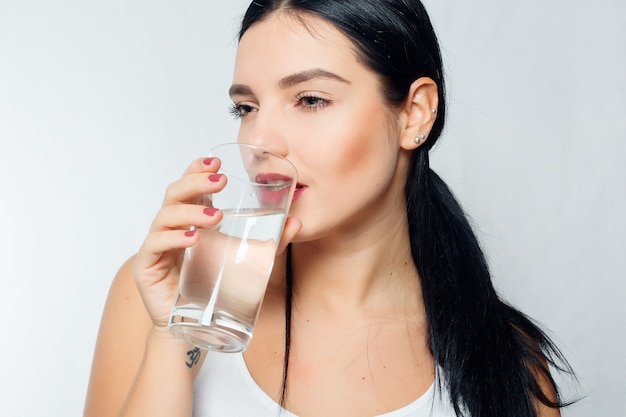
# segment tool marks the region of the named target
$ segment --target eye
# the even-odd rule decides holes
[[[314,94],[306,93],[298,96],[296,98],[297,103],[302,106],[306,110],[311,111],[315,111],[323,108],[332,103],[330,101],[320,97]]]
[[[229,112],[235,119],[239,119],[246,116],[251,112],[255,111],[257,110],[253,107],[249,105],[243,104],[234,103],[229,107]]]

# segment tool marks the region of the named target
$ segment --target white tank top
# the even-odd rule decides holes
[[[193,417],[299,417],[294,414],[282,408],[256,384],[249,372],[241,353],[221,353],[209,351],[195,383]],[[423,395],[408,405],[397,410],[373,417],[456,417],[447,393],[443,389],[440,395],[433,384]]]

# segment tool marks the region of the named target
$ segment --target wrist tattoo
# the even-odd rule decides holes
[[[187,356],[189,356],[189,360],[185,362],[188,368],[191,368],[198,363],[201,355],[201,351],[197,346],[196,348],[187,352]]]

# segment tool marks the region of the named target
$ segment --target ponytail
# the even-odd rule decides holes
[[[503,416],[536,417],[535,398],[550,407],[563,406],[556,385],[549,372],[548,365],[552,365],[563,371],[571,373],[571,369],[560,352],[543,331],[527,317],[501,300],[493,287],[485,257],[463,210],[450,190],[437,174],[429,168],[428,151],[419,149],[414,152],[407,177],[406,197],[412,255],[419,273],[429,329],[429,345],[441,372],[437,376],[440,383],[445,384],[457,415],[462,416],[498,417]],[[556,395],[556,401],[551,401],[538,384],[538,379],[546,380]]]

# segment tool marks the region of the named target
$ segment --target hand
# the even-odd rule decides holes
[[[211,228],[218,224],[222,218],[222,212],[197,204],[191,204],[199,195],[219,192],[227,184],[224,176],[216,173],[220,166],[220,160],[213,158],[195,160],[179,180],[171,184],[167,189],[162,207],[157,214],[151,226],[150,231],[137,254],[133,267],[134,278],[146,308],[153,322],[154,330],[166,333],[169,317],[178,289],[178,282],[184,249],[198,243],[199,233],[190,231],[190,227]]]
[[[150,232],[140,249],[133,264],[133,276],[156,331],[166,333],[171,309],[178,292],[178,282],[184,249],[198,243],[199,233],[190,232],[192,225],[201,228],[212,228],[222,220],[222,212],[197,204],[191,204],[199,195],[216,193],[223,189],[227,180],[222,174],[216,174],[220,166],[219,158],[195,160],[181,178],[168,187],[163,204],[151,226]],[[301,228],[301,220],[288,216],[278,247],[278,253],[282,253],[288,244]]]

